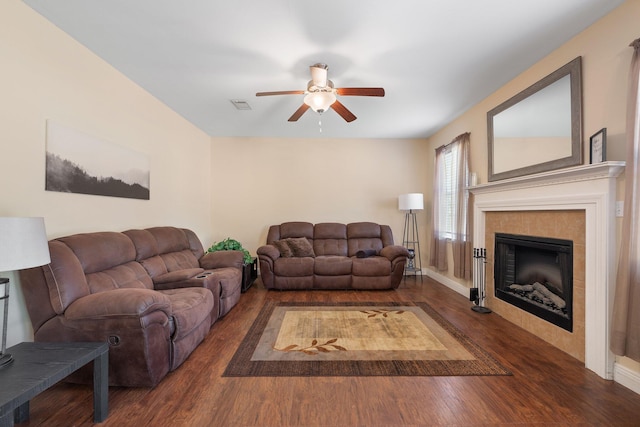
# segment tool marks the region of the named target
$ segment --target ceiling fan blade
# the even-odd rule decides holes
[[[288,120],[290,122],[294,122],[298,120],[310,107],[306,104],[302,104],[299,108]]]
[[[385,97],[385,90],[382,88],[339,88],[335,90],[338,95],[347,96],[370,96]]]
[[[336,100],[331,106],[345,121],[350,122],[354,121],[357,117],[343,105],[343,104]]]
[[[302,90],[293,90],[291,91],[280,91],[264,92],[260,92],[256,93],[256,96],[263,96],[282,95],[298,95],[303,94],[306,92]]]

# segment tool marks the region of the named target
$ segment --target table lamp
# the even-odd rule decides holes
[[[0,217],[0,272],[9,272],[43,265],[50,263],[50,256],[44,222],[44,218],[32,218]],[[7,365],[13,361],[12,356],[6,352],[9,292],[10,279],[0,277],[0,305],[2,328],[0,355],[0,367]]]

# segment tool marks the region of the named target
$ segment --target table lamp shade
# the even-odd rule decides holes
[[[29,218],[7,217],[0,217],[0,272],[12,271],[44,265],[50,263],[50,256],[45,228],[44,219],[40,217]]]
[[[399,210],[421,210],[424,208],[423,193],[410,193],[408,194],[404,194],[399,196],[398,202]]]

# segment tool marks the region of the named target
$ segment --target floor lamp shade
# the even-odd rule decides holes
[[[50,256],[43,218],[28,218],[0,217],[0,272],[14,271],[39,266],[50,263]],[[13,359],[11,355],[6,353],[7,324],[8,320],[9,278],[0,278],[0,306],[2,329],[0,356],[0,367],[9,364]]]
[[[421,210],[424,208],[423,193],[410,193],[408,194],[404,194],[399,196],[398,202],[399,210],[405,211],[414,210]]]

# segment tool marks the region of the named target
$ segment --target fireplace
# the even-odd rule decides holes
[[[573,327],[573,244],[571,240],[543,237],[496,233],[495,238],[494,264],[495,296],[500,299],[568,331],[572,333]]]
[[[624,169],[624,162],[607,161],[483,184],[469,188],[474,197],[473,212],[474,247],[487,249],[487,283],[486,306],[499,315],[572,355],[603,378],[612,379],[615,358],[609,349],[610,309],[615,282],[616,236],[615,210],[616,180]],[[573,332],[565,330],[495,297],[493,256],[495,232],[525,235],[546,236],[573,241]]]

